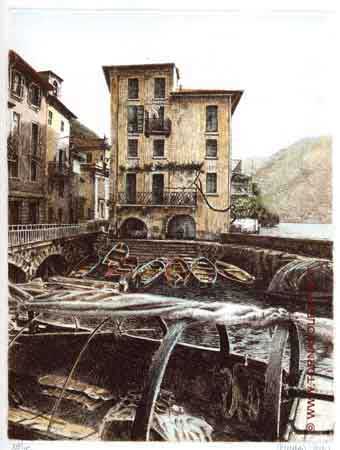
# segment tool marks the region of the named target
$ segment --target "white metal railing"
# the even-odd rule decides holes
[[[9,247],[17,246],[32,243],[64,238],[89,233],[98,232],[103,225],[103,222],[92,221],[78,224],[39,224],[17,225],[10,225],[8,231],[8,243]]]

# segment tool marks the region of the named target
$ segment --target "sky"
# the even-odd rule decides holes
[[[331,134],[331,91],[330,87],[332,66],[330,22],[332,14],[325,12],[292,11],[288,12],[228,11],[144,11],[108,10],[98,11],[32,10],[19,8],[11,11],[9,22],[9,47],[14,49],[37,70],[51,69],[64,79],[62,100],[78,117],[86,125],[101,135],[110,136],[109,94],[101,67],[105,65],[163,62],[175,62],[179,69],[183,88],[211,88],[244,90],[244,94],[233,117],[233,158],[266,157],[302,138]]]

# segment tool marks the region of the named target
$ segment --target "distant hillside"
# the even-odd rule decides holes
[[[252,157],[254,158],[247,158],[242,160],[242,172],[247,175],[253,175],[269,161],[270,157],[262,158],[256,157]]]
[[[89,138],[93,138],[96,139],[100,137],[94,132],[84,125],[78,120],[72,120],[71,123],[71,135],[74,136]]]
[[[258,169],[254,176],[254,180],[260,187],[264,205],[272,212],[279,214],[281,222],[305,223],[332,223],[331,213],[332,205],[332,173],[331,138],[327,136],[314,138],[307,138],[297,142],[287,148],[280,150],[267,160],[264,166]]]

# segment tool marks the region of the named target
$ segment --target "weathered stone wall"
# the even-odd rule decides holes
[[[48,258],[52,256],[60,256],[64,258],[66,266],[70,269],[88,255],[90,255],[94,253],[93,244],[96,238],[96,235],[83,235],[82,237],[62,239],[18,247],[10,248],[8,254],[8,263],[17,267],[25,273],[27,281],[35,277],[38,270],[41,265]]]
[[[236,244],[248,246],[254,246],[287,252],[295,253],[304,256],[332,259],[333,245],[332,241],[311,239],[302,239],[279,237],[250,235],[235,233],[230,233],[221,235],[221,242],[224,243]]]

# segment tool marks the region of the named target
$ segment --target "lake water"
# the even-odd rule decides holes
[[[295,223],[281,223],[277,226],[272,228],[260,228],[260,235],[274,236],[281,237],[302,238],[319,239],[330,240],[334,240],[334,224],[317,224]]]

